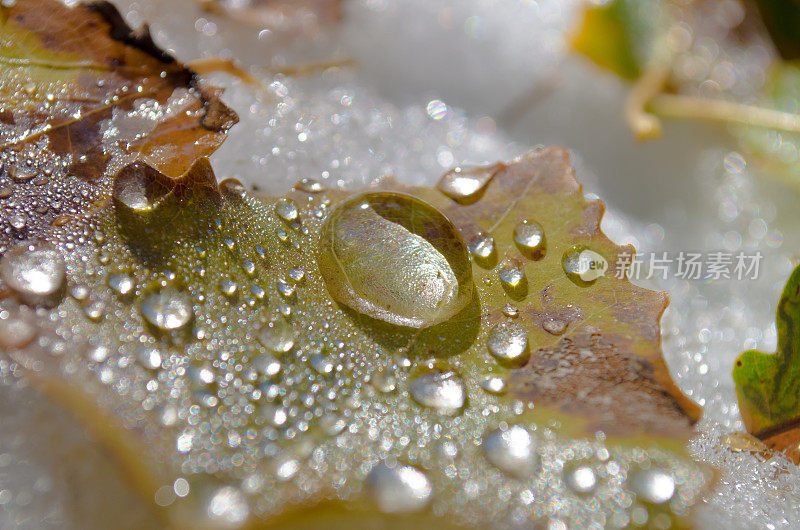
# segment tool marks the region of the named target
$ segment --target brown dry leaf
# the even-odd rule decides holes
[[[4,199],[0,207],[6,226],[0,237],[0,250],[6,250],[14,240],[37,238],[51,222],[65,222],[89,210],[109,197],[113,174],[133,158],[145,160],[171,177],[182,174],[196,157],[211,154],[224,140],[226,130],[238,121],[237,115],[220,101],[218,89],[202,86],[196,74],[154,44],[146,26],[137,32],[129,28],[112,3],[95,2],[70,8],[55,0],[26,0],[2,9],[0,64],[5,65],[0,73],[0,157],[3,163],[0,193]]]

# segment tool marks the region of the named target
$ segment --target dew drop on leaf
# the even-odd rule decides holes
[[[468,248],[474,259],[479,266],[486,268],[492,268],[496,263],[497,257],[495,241],[493,237],[484,233],[479,233],[471,238],[468,244]]]
[[[563,270],[572,281],[580,285],[585,286],[592,283],[598,278],[604,275],[608,268],[608,263],[604,257],[598,253],[582,245],[574,245],[564,252],[562,259]]]
[[[319,258],[320,267],[331,295],[339,302],[371,317],[397,325],[422,328],[447,320],[471,302],[473,290],[471,268],[466,247],[458,230],[439,210],[410,195],[387,192],[372,192],[359,195],[339,204],[327,218],[322,229]]]
[[[303,178],[295,185],[295,189],[307,193],[312,194],[321,193],[324,189],[323,185],[318,181],[314,179],[308,178]]]
[[[426,475],[421,471],[411,466],[400,464],[391,465],[384,462],[379,462],[372,467],[366,479],[367,492],[381,511],[385,513],[409,513],[421,510],[429,504],[432,494],[432,486]]]
[[[544,230],[538,222],[528,219],[523,219],[515,226],[513,234],[514,240],[519,249],[528,257],[534,257],[538,259],[543,253],[546,243]]]
[[[63,294],[66,281],[66,268],[64,260],[54,248],[42,245],[37,247],[27,246],[16,247],[6,252],[0,261],[0,274],[7,287],[11,289],[21,302],[32,305],[53,305],[58,302]]]
[[[562,476],[564,483],[575,493],[582,495],[591,493],[595,488],[597,484],[597,477],[593,468],[586,463],[568,465],[564,470]]]
[[[140,312],[147,322],[159,330],[164,331],[181,330],[193,319],[192,302],[187,292],[170,284],[162,287],[153,289],[145,293],[140,302]]]
[[[259,333],[259,338],[262,344],[271,351],[278,353],[285,353],[292,349],[296,338],[294,330],[290,323],[284,317],[278,317],[273,319],[262,327]]]
[[[128,273],[113,273],[108,276],[107,283],[110,288],[119,295],[124,296],[132,292],[135,286],[134,281]]]
[[[459,374],[448,368],[437,363],[423,367],[409,382],[409,393],[414,400],[421,405],[445,414],[454,414],[465,407],[467,394],[463,380]]]
[[[515,300],[520,300],[527,295],[528,283],[523,267],[516,259],[511,259],[503,262],[497,272],[504,290]]]
[[[140,345],[137,353],[137,357],[141,365],[150,370],[156,370],[161,367],[162,359],[161,353],[158,349],[151,345]]]
[[[662,469],[654,468],[649,468],[645,469],[637,469],[632,471],[628,479],[629,486],[637,495],[640,500],[653,504],[662,504],[667,502],[673,498],[676,488],[674,477]]]
[[[521,365],[526,362],[530,354],[528,346],[528,336],[526,330],[521,326],[514,322],[503,322],[493,327],[489,332],[487,339],[487,346],[490,353],[496,358],[502,361],[517,365]]]
[[[460,167],[455,168],[443,175],[437,185],[438,190],[458,203],[468,204],[478,199],[497,171],[496,166],[490,166],[486,167],[478,167],[471,169],[464,169]]]
[[[295,202],[290,199],[279,199],[275,204],[275,211],[282,220],[288,223],[291,223],[298,220],[299,215],[299,211]]]
[[[483,378],[480,383],[481,388],[485,391],[490,394],[496,395],[500,395],[505,394],[507,387],[506,381],[503,378],[495,376],[489,375]]]
[[[246,500],[240,491],[233,487],[227,486],[221,488],[214,493],[209,502],[207,508],[207,514],[210,519],[215,520],[231,525],[238,525],[246,521],[249,516],[249,509]]]
[[[529,431],[523,427],[516,425],[503,429],[497,429],[490,432],[485,436],[482,445],[482,450],[488,461],[501,471],[516,478],[524,479],[536,472],[539,466],[539,460],[535,442]]]

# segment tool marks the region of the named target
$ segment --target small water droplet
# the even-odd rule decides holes
[[[299,211],[295,202],[290,199],[279,199],[275,204],[275,210],[279,217],[285,222],[290,223],[297,221],[299,217]]]
[[[105,312],[105,305],[102,300],[88,300],[82,307],[82,311],[85,316],[90,320],[94,321],[98,321],[104,316]]]
[[[214,493],[209,502],[207,508],[207,514],[210,519],[221,521],[226,524],[238,526],[246,521],[249,516],[249,509],[246,500],[240,491],[233,487],[227,486],[219,489]]]
[[[564,470],[562,475],[564,483],[574,492],[581,495],[588,494],[594,491],[597,484],[597,477],[593,468],[587,464],[583,463],[576,465],[567,465]]]
[[[564,333],[566,329],[568,324],[566,321],[556,318],[550,317],[546,317],[542,323],[542,326],[544,330],[553,335],[560,335]]]
[[[409,382],[409,393],[414,400],[421,405],[445,414],[454,414],[465,407],[467,395],[465,386],[461,377],[454,371],[438,364],[423,367]]]
[[[303,270],[298,268],[293,268],[289,270],[288,275],[291,280],[296,283],[301,282],[304,278],[305,274]]]
[[[220,290],[225,296],[230,297],[234,296],[237,290],[237,286],[235,282],[228,278],[225,278],[220,281],[219,287],[220,285]]]
[[[490,353],[496,358],[502,361],[517,365],[523,365],[528,359],[530,354],[528,346],[528,335],[524,328],[515,322],[502,322],[491,329],[487,337],[487,346]]]
[[[490,394],[497,395],[501,395],[506,393],[507,387],[506,381],[502,378],[496,376],[488,375],[481,380],[480,385],[484,391]]]
[[[367,491],[382,513],[409,513],[418,511],[426,507],[430,501],[432,494],[432,486],[426,475],[421,471],[411,466],[400,464],[389,464],[385,462],[379,462],[373,466],[366,478]]]
[[[262,327],[259,336],[261,343],[270,350],[277,353],[285,353],[293,348],[295,340],[295,333],[293,328],[289,322],[283,317],[278,317],[273,319]]]
[[[309,364],[315,371],[321,375],[326,375],[331,373],[334,369],[334,365],[332,361],[326,356],[322,354],[317,354],[311,356],[309,360]]]
[[[9,173],[12,179],[18,182],[26,182],[34,178],[37,174],[37,172],[31,168],[20,166],[10,166],[9,169]]]
[[[15,230],[19,231],[25,229],[27,225],[27,218],[22,214],[16,212],[12,213],[8,216],[8,222]]]
[[[388,393],[393,392],[396,388],[396,379],[389,371],[381,370],[371,374],[370,382],[375,389],[382,393]]]
[[[246,258],[242,262],[242,267],[245,272],[250,276],[254,276],[256,271],[256,267],[255,263],[251,260]]]
[[[16,247],[8,250],[0,261],[0,275],[6,284],[23,303],[34,305],[55,305],[63,296],[66,280],[66,266],[62,257],[55,249],[45,245],[34,247],[30,246]]]
[[[38,330],[36,325],[28,318],[24,316],[17,310],[9,311],[6,318],[0,318],[0,348],[5,350],[22,348],[30,344],[38,336]]]
[[[497,254],[495,242],[493,237],[483,232],[472,237],[468,243],[468,248],[475,262],[480,266],[487,269],[492,268],[497,264]]]
[[[246,189],[244,185],[238,180],[234,178],[229,178],[220,182],[219,187],[221,193],[223,194],[241,198],[246,195]]]
[[[268,378],[276,376],[280,371],[282,367],[280,362],[270,355],[265,353],[258,355],[252,362],[252,366],[259,374]]]
[[[530,219],[523,219],[515,226],[513,234],[514,240],[520,250],[526,256],[536,259],[540,259],[543,255],[546,244],[544,229],[538,222]]]
[[[140,363],[146,368],[152,370],[156,370],[161,367],[162,359],[161,353],[158,349],[151,345],[140,345],[137,352],[137,357]]]
[[[462,204],[469,204],[475,202],[481,197],[487,186],[501,166],[499,164],[491,166],[478,167],[467,169],[457,167],[446,173],[442,176],[437,185],[437,189],[444,194],[454,200]]]
[[[121,272],[117,273],[113,273],[108,276],[107,282],[108,286],[118,294],[122,296],[128,295],[133,291],[135,284],[132,277],[126,273]]]
[[[151,290],[142,297],[139,308],[142,315],[149,324],[162,331],[170,331],[183,329],[193,318],[191,298],[187,292],[170,284],[166,286]]]
[[[505,292],[515,300],[520,300],[527,296],[528,288],[528,281],[522,265],[516,259],[510,259],[503,262],[498,270],[498,275]]]
[[[373,192],[360,195],[340,203],[324,222],[321,237],[319,263],[329,291],[336,300],[364,314],[393,324],[417,328],[423,328],[448,319],[465,307],[472,299],[472,268],[460,233],[442,213],[426,203],[409,195],[387,192]]]
[[[519,309],[514,305],[510,303],[506,303],[503,308],[502,311],[504,315],[510,318],[515,318],[519,316]]]
[[[673,498],[675,492],[676,486],[674,477],[662,469],[654,468],[649,468],[645,469],[636,469],[631,472],[627,482],[640,499],[646,502],[654,504],[662,504],[667,502]]]
[[[295,185],[295,189],[302,191],[306,193],[315,194],[320,193],[324,191],[324,187],[320,182],[314,179],[308,178],[303,178]]]
[[[90,348],[88,352],[88,356],[91,361],[98,363],[105,361],[109,356],[110,352],[110,348],[106,345],[97,345]]]
[[[497,429],[490,432],[485,436],[482,445],[483,453],[490,462],[501,471],[511,476],[521,479],[527,478],[536,472],[539,466],[539,458],[534,440],[529,431],[523,427],[515,425],[504,429]]]
[[[571,280],[575,283],[582,286],[586,286],[594,282],[595,280],[604,275],[608,268],[608,263],[603,256],[592,250],[582,245],[574,245],[563,254],[562,261],[562,266],[564,271]]]
[[[295,291],[295,285],[289,283],[283,280],[278,280],[277,285],[277,289],[280,295],[285,298],[290,298],[294,295]]]

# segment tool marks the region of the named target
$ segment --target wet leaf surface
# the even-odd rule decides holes
[[[456,201],[435,188],[409,188],[386,179],[369,191],[372,210],[394,224],[383,247],[372,240],[385,228],[378,222],[373,233],[351,230],[349,269],[321,270],[317,259],[332,243],[320,234],[334,216],[362,216],[363,194],[324,190],[306,180],[281,199],[251,195],[236,180],[217,184],[208,160],[199,159],[186,174],[174,180],[141,162],[124,167],[115,178],[112,202],[88,219],[49,228],[41,242],[5,255],[0,271],[11,296],[3,301],[4,324],[25,324],[33,341],[9,341],[6,351],[39,390],[62,403],[92,429],[164,521],[177,526],[310,525],[346,526],[356,520],[404,524],[508,525],[557,517],[576,525],[629,517],[681,523],[712,476],[686,456],[684,446],[699,410],[674,387],[660,355],[658,321],[667,298],[616,277],[618,257],[632,249],[615,245],[599,231],[602,203],[584,198],[563,149],[550,148],[495,167],[477,202]],[[404,257],[411,263],[454,267],[476,236],[493,239],[495,262],[475,259],[471,265],[472,301],[415,327],[385,320],[330,293],[337,281],[348,282],[366,297],[374,296],[367,270],[377,270],[388,284],[404,288],[401,278],[415,281],[394,253],[413,235],[423,253]],[[577,262],[588,270],[608,271],[603,275],[569,277],[562,256],[577,246],[592,250],[594,263]],[[534,220],[545,234],[547,244],[532,254],[519,237]],[[48,317],[24,304],[40,304],[32,286],[13,282],[27,276],[48,288]],[[514,262],[527,287],[510,293],[499,273],[506,262]],[[426,301],[402,297],[404,314],[430,312]],[[416,200],[397,204],[407,194]],[[552,513],[554,501],[565,507]]]
[[[800,268],[796,268],[787,282],[778,304],[776,315],[776,323],[778,335],[778,348],[776,353],[765,353],[754,350],[745,351],[735,362],[733,374],[741,414],[747,430],[762,440],[773,449],[786,452],[795,462],[800,461],[798,422],[800,422],[800,398],[797,393],[800,376],[800,343],[794,332],[800,310]]]
[[[110,3],[100,2],[69,8],[54,0],[32,0],[1,8],[4,21],[0,33],[2,39],[0,86],[0,157],[2,162],[0,211],[4,220],[0,237],[0,248],[6,250],[15,240],[34,239],[43,233],[50,223],[64,223],[89,211],[109,197],[114,173],[133,159],[141,159],[172,177],[182,174],[196,157],[210,154],[224,141],[226,131],[238,117],[220,101],[217,89],[202,86],[196,75],[154,44],[146,28],[134,32]]]

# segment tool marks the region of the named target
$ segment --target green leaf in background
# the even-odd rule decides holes
[[[797,462],[800,457],[798,446],[800,439],[800,363],[800,337],[797,332],[797,326],[800,321],[800,266],[794,270],[787,282],[777,307],[776,322],[778,337],[777,353],[768,353],[752,350],[742,353],[736,361],[733,371],[740,411],[747,430],[763,440],[768,446],[780,451],[786,451],[789,456]]]
[[[624,79],[635,80],[640,76],[648,61],[652,58],[654,45],[659,33],[664,27],[664,9],[660,0],[613,0],[602,5],[587,7],[584,12],[584,17],[572,40],[572,46],[575,51],[586,56],[598,65],[615,73]]]

